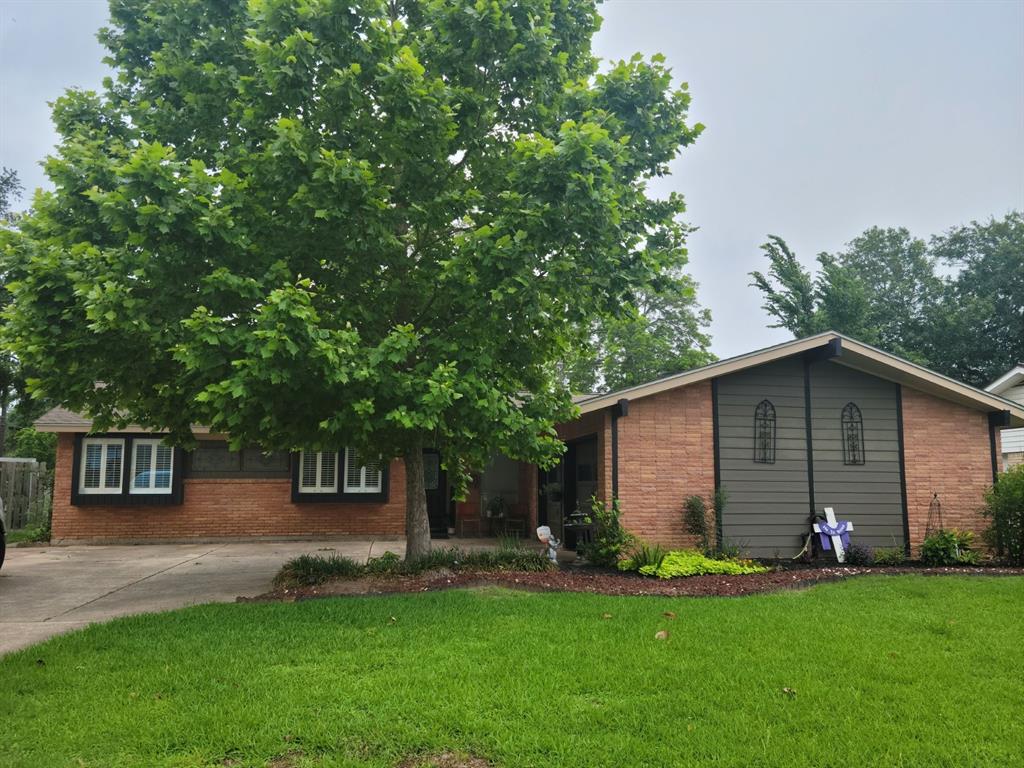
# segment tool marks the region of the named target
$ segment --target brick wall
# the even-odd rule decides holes
[[[646,541],[672,547],[689,546],[696,543],[685,531],[683,520],[684,499],[692,495],[702,496],[709,505],[709,529],[714,532],[713,517],[710,512],[714,485],[713,414],[710,381],[671,390],[630,402],[628,415],[618,420],[619,462],[618,483],[624,523],[628,529]]]
[[[903,412],[905,469],[909,528],[913,554],[917,555],[925,534],[930,504],[934,493],[938,493],[944,527],[972,530],[979,536],[988,524],[981,514],[984,492],[992,483],[991,449],[987,414],[903,386]]]
[[[184,479],[184,499],[181,505],[159,506],[71,506],[73,435],[65,433],[59,436],[55,469],[53,515],[53,540],[60,542],[93,540],[100,541],[175,540],[232,537],[311,537],[335,535],[404,536],[405,492],[404,468],[401,462],[393,462],[390,468],[389,502],[380,503],[292,503],[290,479]]]

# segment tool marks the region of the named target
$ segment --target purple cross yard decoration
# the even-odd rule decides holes
[[[826,522],[814,522],[813,527],[814,532],[819,534],[822,549],[826,551],[834,549],[838,563],[844,563],[846,558],[846,551],[850,545],[849,533],[855,529],[851,521],[837,521],[832,507],[824,507]]]

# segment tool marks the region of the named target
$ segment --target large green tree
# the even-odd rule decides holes
[[[701,130],[684,122],[689,101],[658,57],[616,63],[600,72],[589,43],[600,22],[592,0],[219,0],[114,0],[110,27],[100,34],[116,74],[99,94],[71,90],[54,104],[59,150],[44,165],[55,191],[36,195],[33,212],[6,248],[14,300],[6,337],[33,372],[32,389],[91,415],[99,429],[136,421],[187,445],[192,422],[205,424],[241,443],[276,449],[355,447],[362,455],[405,460],[408,557],[430,550],[421,461],[425,445],[440,448],[456,478],[500,450],[515,458],[549,463],[561,450],[552,423],[571,414],[570,398],[556,365],[600,317],[616,314],[683,257],[682,199],[652,199],[645,188]]]
[[[763,247],[770,263],[767,273],[753,272],[754,284],[762,293],[765,311],[776,321],[772,327],[784,327],[800,337],[832,328],[981,388],[1024,358],[1024,215],[1013,211],[1003,218],[954,228],[928,242],[911,236],[907,230],[870,228],[837,254],[820,253],[816,275],[804,268],[783,240],[773,235]]]
[[[979,386],[984,386],[1017,364],[1024,361],[1024,214],[1012,212],[1002,218],[956,227],[930,241],[930,252],[953,271],[944,284],[942,297],[930,313],[930,330],[925,353],[935,367],[946,374]]]
[[[782,238],[773,235],[762,247],[769,261],[768,274],[756,271],[751,274],[764,299],[763,307],[777,322],[771,327],[785,327],[799,337],[831,329],[912,359],[923,361],[930,310],[941,294],[941,283],[935,272],[935,261],[922,240],[912,237],[906,229],[871,228],[852,240],[843,251],[820,254],[817,258],[819,268],[815,276],[806,270]]]

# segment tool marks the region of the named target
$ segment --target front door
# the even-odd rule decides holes
[[[429,449],[424,451],[424,482],[426,497],[426,503],[432,538],[448,538],[449,516],[446,479],[440,464],[440,455],[438,451]]]

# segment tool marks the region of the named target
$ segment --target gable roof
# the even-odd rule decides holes
[[[686,386],[796,355],[820,350],[823,358],[969,407],[988,412],[1009,412],[1012,426],[1024,426],[1024,406],[951,378],[833,331],[829,331],[790,341],[618,391],[585,399],[577,403],[582,414],[613,406],[621,399],[638,399],[680,387]]]
[[[819,350],[823,358],[975,409],[987,412],[1009,412],[1010,427],[1024,427],[1024,405],[1000,397],[996,392],[1014,386],[1018,380],[1024,382],[1024,364],[1018,366],[990,385],[987,391],[976,388],[833,331],[828,331],[813,336],[797,339],[720,361],[698,368],[606,394],[576,396],[574,400],[582,415],[612,406],[622,399],[637,399],[733,373],[788,357]],[[47,432],[90,432],[93,421],[66,409],[56,406],[33,423],[37,430]],[[194,434],[210,434],[208,427],[193,425]],[[131,425],[121,432],[147,432],[143,427]]]
[[[39,432],[64,432],[87,433],[91,431],[93,426],[92,420],[65,408],[58,406],[48,411],[35,421],[33,425]],[[152,431],[137,425],[130,425],[125,428],[116,431],[130,433],[147,433]],[[209,434],[210,429],[197,425],[192,425],[192,431],[196,434]]]
[[[1020,363],[987,386],[986,391],[999,395],[1014,387],[1024,384],[1024,363]]]

